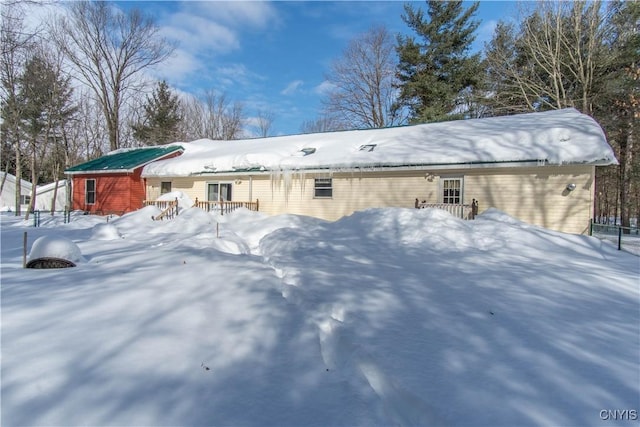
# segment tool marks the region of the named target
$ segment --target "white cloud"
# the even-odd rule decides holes
[[[305,83],[301,80],[295,80],[291,82],[290,82],[285,89],[280,92],[283,95],[290,96],[288,95],[292,95]]]
[[[230,64],[216,68],[214,75],[217,81],[221,84],[222,88],[226,88],[239,85],[243,86],[247,86],[257,81],[262,81],[266,78],[250,70],[243,64],[236,63],[234,64]]]
[[[231,51],[240,47],[239,37],[236,31],[230,28],[204,17],[181,13],[172,16],[169,22],[163,26],[161,31],[162,35],[168,39],[178,41],[180,49],[193,52],[206,51],[213,53],[225,53]]]
[[[177,12],[163,15],[159,23],[161,27],[161,34],[169,40],[178,43],[175,57],[163,65],[160,74],[167,76],[169,80],[180,81],[201,77],[200,73],[209,74],[205,67],[214,61],[218,62],[220,56],[241,49],[243,33],[254,30],[262,31],[277,25],[281,21],[273,4],[261,2],[246,2],[185,2]],[[237,83],[247,84],[249,80],[258,77],[242,69],[237,68],[228,73],[223,72],[219,79],[222,84],[227,86]]]
[[[314,86],[313,92],[319,95],[323,95],[333,90],[336,86],[332,83],[326,80],[321,83],[315,87]]]
[[[206,16],[210,19],[227,24],[232,27],[262,29],[274,26],[279,24],[280,20],[275,7],[271,4],[266,2],[246,1],[220,2],[215,1],[211,2],[187,2],[184,9],[194,12],[199,16]]]

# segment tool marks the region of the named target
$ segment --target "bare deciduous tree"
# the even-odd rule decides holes
[[[212,90],[208,90],[205,94],[204,98],[205,116],[205,138],[221,140],[231,140],[239,138],[242,131],[243,113],[242,105],[237,102],[230,104],[225,94],[219,94]]]
[[[217,140],[231,140],[238,139],[242,134],[242,125],[244,121],[242,105],[238,102],[231,104],[225,94],[219,94],[212,89],[205,92],[203,102],[193,96],[184,97],[180,103],[180,114],[182,118],[180,134],[186,140],[205,138]]]
[[[257,126],[260,132],[260,136],[264,138],[268,137],[275,119],[275,115],[272,111],[260,110],[259,109],[257,117],[258,121]]]
[[[316,119],[303,122],[300,129],[302,133],[317,133],[344,130],[348,127],[343,123],[335,117],[327,115],[320,117]]]
[[[533,10],[523,10],[527,16],[521,21],[518,33],[513,25],[499,24],[487,52],[487,63],[492,82],[502,83],[498,94],[507,108],[514,108],[514,103],[520,102],[522,111],[534,111],[540,107],[556,109],[571,107],[576,107],[586,114],[592,114],[592,105],[596,80],[605,74],[610,61],[604,49],[608,26],[599,1],[589,3],[577,1],[573,2],[535,2]]]
[[[604,8],[601,1],[549,2],[533,2],[518,26],[500,23],[487,50],[487,65],[492,104],[495,113],[529,111],[573,107],[596,118],[606,131],[608,139],[615,151],[620,164],[608,168],[616,171],[598,168],[596,205],[599,217],[612,217],[629,227],[633,209],[637,209],[636,215],[640,217],[640,202],[634,198],[640,185],[640,168],[636,159],[640,152],[636,141],[639,130],[640,106],[638,93],[640,38],[638,27],[640,20],[640,6],[639,2],[611,1]]]
[[[333,62],[326,78],[332,87],[323,100],[325,115],[339,115],[351,128],[380,128],[400,124],[406,120],[401,111],[394,107],[398,92],[395,86],[396,81],[395,72],[397,62],[393,39],[385,27],[375,27],[352,41],[339,59]]]
[[[55,22],[51,30],[52,38],[74,65],[79,78],[91,88],[99,102],[106,121],[109,138],[110,150],[120,148],[121,110],[128,92],[135,89],[142,71],[165,60],[173,52],[174,46],[158,35],[158,28],[150,17],[144,16],[135,8],[125,13],[115,10],[108,2],[96,2],[82,1],[69,4],[69,16],[61,18]]]

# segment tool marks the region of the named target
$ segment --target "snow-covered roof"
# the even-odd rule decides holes
[[[234,172],[251,170],[262,171],[389,167],[543,161],[547,164],[593,164],[604,165],[617,163],[613,151],[607,142],[603,131],[595,120],[572,108],[545,112],[387,128],[296,135],[233,141],[216,141],[204,139],[180,144],[185,150],[181,156],[148,164],[143,171],[143,176],[186,176],[198,174]]]
[[[14,184],[18,181],[15,175],[1,171],[0,172],[0,179],[1,181],[6,174],[6,181],[8,181]],[[30,182],[23,179],[19,179],[20,183],[22,187],[24,187],[31,188],[32,184]]]

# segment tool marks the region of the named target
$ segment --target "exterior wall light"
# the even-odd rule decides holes
[[[568,185],[567,183],[566,190],[570,192],[574,190],[575,190],[576,186],[576,184],[574,183],[569,183]]]

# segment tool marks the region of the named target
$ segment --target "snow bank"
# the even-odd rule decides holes
[[[158,208],[149,207],[99,225],[86,223],[86,229],[50,225],[29,231],[46,236],[70,235],[89,261],[63,274],[53,271],[32,272],[21,267],[21,238],[28,225],[2,228],[2,425],[116,425],[449,426],[611,425],[601,415],[603,410],[634,410],[639,402],[640,302],[638,258],[586,236],[566,235],[526,224],[493,209],[470,221],[462,221],[441,210],[369,209],[334,222],[290,215],[270,217],[243,209],[224,216],[191,209],[170,221],[151,221]]]
[[[173,191],[164,194],[157,198],[158,201],[175,201],[177,198],[179,208],[184,209],[192,207],[194,203],[186,194],[180,191]]]
[[[92,239],[97,240],[111,240],[120,239],[123,237],[118,230],[116,226],[111,223],[107,223],[105,224],[98,224],[93,228]]]

